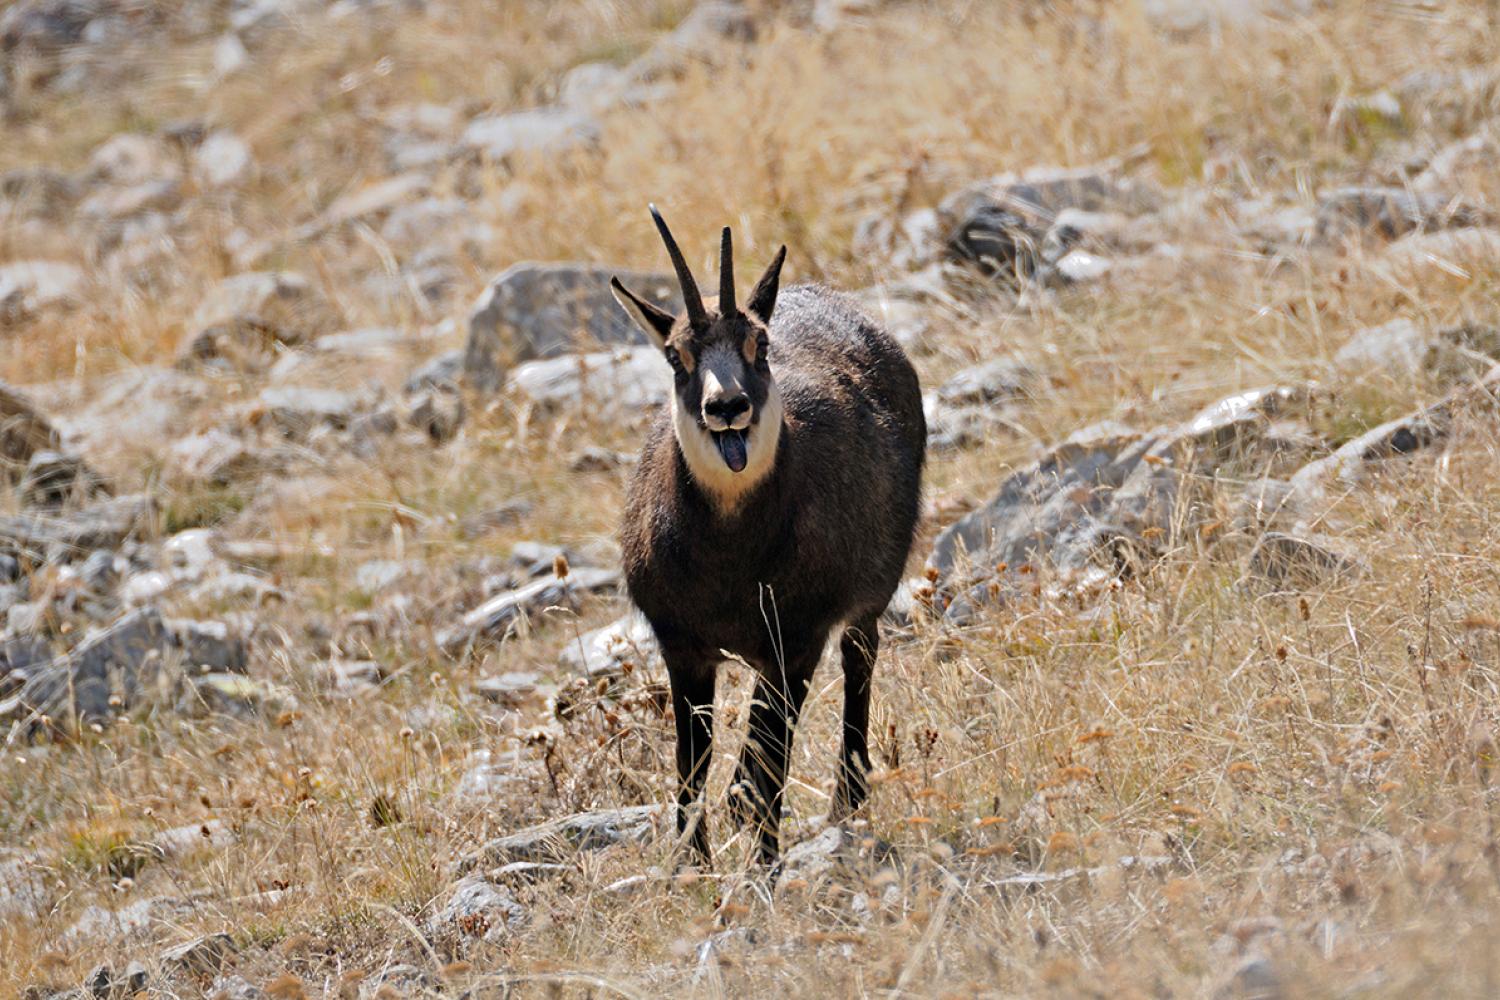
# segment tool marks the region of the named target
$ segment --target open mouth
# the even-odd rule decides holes
[[[725,463],[730,470],[736,473],[743,471],[747,463],[747,450],[748,428],[746,429],[731,429],[710,432]]]

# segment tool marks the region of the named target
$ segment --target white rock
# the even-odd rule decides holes
[[[202,183],[210,187],[225,187],[242,181],[249,174],[253,161],[251,150],[247,143],[232,132],[222,130],[211,133],[194,152],[194,173]]]

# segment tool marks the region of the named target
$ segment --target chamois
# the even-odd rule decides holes
[[[650,430],[628,491],[620,537],[628,593],[654,629],[669,673],[677,742],[679,836],[705,864],[711,859],[700,798],[711,751],[716,666],[731,655],[742,659],[758,673],[746,742],[730,793],[735,819],[755,825],[761,862],[776,864],[780,814],[793,731],[826,640],[838,627],[845,681],[841,762],[830,819],[846,819],[867,797],[870,680],[879,646],[878,619],[899,583],[917,524],[926,430],[917,375],[901,348],[845,295],[809,284],[778,292],[784,245],[753,288],[743,310],[736,305],[730,229],[722,229],[718,299],[704,299],[661,213],[650,210],[680,283],[685,312],[676,318],[611,279],[612,294],[665,356],[675,378],[671,402]]]

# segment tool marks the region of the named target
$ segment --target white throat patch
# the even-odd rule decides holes
[[[720,513],[734,513],[753,488],[769,474],[774,464],[782,428],[784,409],[779,387],[773,381],[766,399],[748,433],[746,467],[738,474],[729,469],[711,435],[699,425],[696,415],[686,412],[674,392],[672,399],[672,410],[675,435],[690,473]]]

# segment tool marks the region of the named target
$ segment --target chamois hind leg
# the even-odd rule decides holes
[[[677,828],[680,841],[691,829],[690,846],[698,860],[707,865],[712,863],[702,800],[703,787],[711,759],[714,700],[714,671],[712,665],[668,654],[666,658],[671,688],[676,730],[676,758],[679,780],[677,803]]]
[[[878,619],[872,616],[851,624],[845,629],[840,644],[844,674],[844,699],[843,732],[838,781],[829,817],[832,822],[841,822],[858,810],[867,796],[867,778],[870,765],[868,750],[869,704],[873,671],[879,647]]]
[[[746,740],[737,768],[734,793],[737,797],[736,812],[741,821],[751,821],[757,833],[759,859],[763,864],[774,865],[779,854],[779,822],[788,764],[795,729],[817,659],[813,654],[788,663],[785,671],[772,664],[774,676],[763,672],[758,676],[753,697]]]

